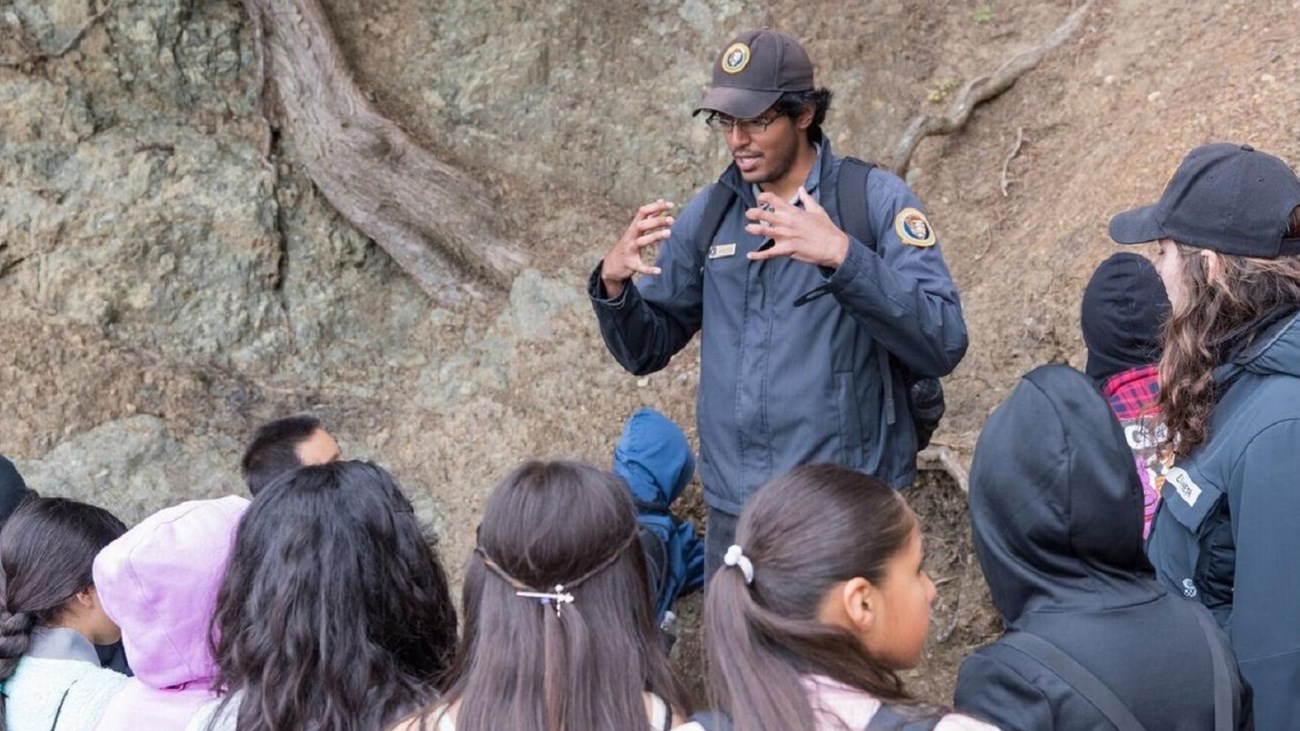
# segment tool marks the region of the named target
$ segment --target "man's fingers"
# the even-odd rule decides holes
[[[788,227],[781,225],[771,225],[763,223],[750,223],[745,226],[746,232],[754,235],[779,240],[793,236],[793,231]]]
[[[644,219],[635,221],[633,225],[641,234],[655,229],[669,227],[676,221],[672,216],[655,216]]]
[[[651,245],[658,244],[668,239],[671,235],[671,230],[666,228],[662,228],[638,237],[633,241],[633,247],[639,250]]]
[[[822,211],[820,204],[807,192],[805,188],[801,186],[798,190],[798,198],[803,205],[804,209],[810,212],[818,213]]]
[[[775,245],[767,249],[750,252],[745,256],[751,261],[761,261],[777,257],[786,256],[790,255],[790,248],[778,245]]]
[[[631,265],[631,267],[635,272],[646,275],[658,275],[662,273],[662,269],[658,267],[645,264],[641,262],[638,262]]]
[[[639,220],[658,215],[664,211],[671,209],[674,205],[674,203],[660,199],[660,200],[641,206],[638,210],[634,220]]]
[[[765,205],[778,212],[786,212],[795,210],[795,206],[791,205],[789,202],[770,192],[763,192],[757,197],[757,201],[761,206]]]

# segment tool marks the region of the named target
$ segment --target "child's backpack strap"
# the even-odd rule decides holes
[[[946,713],[941,709],[930,706],[915,706],[884,703],[866,726],[865,731],[932,731]]]
[[[1145,731],[1144,726],[1118,696],[1100,679],[1055,645],[1038,635],[1027,631],[1013,631],[1006,634],[1000,642],[1033,659],[1055,673],[1091,704],[1120,731]]]
[[[1230,731],[1234,728],[1233,715],[1234,706],[1232,697],[1231,678],[1232,668],[1217,637],[1218,628],[1208,611],[1200,606],[1195,606],[1195,615],[1209,645],[1213,667],[1214,689],[1215,731]]]

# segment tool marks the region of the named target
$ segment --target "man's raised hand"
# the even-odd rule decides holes
[[[751,222],[744,227],[748,233],[772,239],[774,245],[761,251],[750,252],[747,256],[750,260],[759,261],[779,256],[787,256],[798,261],[836,269],[842,264],[848,249],[849,237],[834,224],[825,209],[800,186],[798,193],[802,208],[793,205],[770,192],[761,193],[758,198],[759,207],[747,209],[745,216]]]
[[[601,277],[608,299],[617,298],[621,293],[624,285],[636,273],[656,275],[661,273],[661,268],[645,264],[641,254],[647,247],[660,244],[670,236],[670,228],[675,219],[666,213],[675,205],[661,199],[639,208],[629,226],[612,249],[607,254],[602,262]]]

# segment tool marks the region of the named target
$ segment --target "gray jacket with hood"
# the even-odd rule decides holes
[[[1210,608],[1230,635],[1243,674],[1254,690],[1256,719],[1260,729],[1300,729],[1300,312],[1266,327],[1213,374],[1222,395],[1208,425],[1209,438],[1187,458],[1179,458],[1166,473],[1161,506],[1153,523],[1148,553],[1163,583]]]
[[[764,245],[764,238],[746,233],[744,211],[756,205],[752,186],[744,182],[733,163],[715,184],[731,187],[736,197],[713,238],[714,250],[696,239],[711,185],[701,191],[683,208],[657,258],[663,273],[626,286],[616,299],[606,298],[597,266],[587,285],[606,345],[621,365],[637,375],[658,371],[699,332],[703,331],[697,412],[700,446],[700,472],[708,505],[735,515],[761,484],[797,465],[812,462],[834,462],[863,470],[901,489],[915,477],[916,438],[901,376],[889,353],[919,376],[950,374],[966,351],[967,335],[959,298],[937,243],[924,248],[904,243],[895,229],[900,211],[924,208],[905,182],[888,172],[872,169],[867,181],[868,216],[876,238],[875,250],[853,239],[843,265],[833,271],[784,257],[753,263],[745,255]],[[837,179],[840,163],[825,138],[804,187],[838,223]],[[796,307],[796,298],[819,289],[828,294]]]
[[[1087,376],[1064,365],[1032,370],[987,421],[978,441],[970,478],[970,509],[977,554],[996,606],[1008,630],[1031,631],[1055,645],[1108,686],[1148,731],[1207,731],[1214,728],[1214,691],[1210,644],[1197,614],[1207,610],[1165,589],[1155,578],[1143,551],[1143,495],[1125,437],[1106,400]],[[968,657],[961,665],[955,695],[956,706],[1010,731],[1094,731],[1114,728],[1097,709],[1066,680],[1050,668],[999,640]],[[1249,728],[1249,700],[1234,663],[1230,671],[1236,728]],[[1216,629],[1213,641],[1232,659],[1226,636]]]

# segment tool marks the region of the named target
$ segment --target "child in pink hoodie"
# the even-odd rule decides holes
[[[210,687],[217,673],[207,638],[217,590],[228,560],[237,525],[249,503],[245,498],[233,496],[215,500],[190,501],[154,514],[103,549],[94,561],[94,583],[107,613],[121,628],[126,653],[135,675],[111,701],[96,731],[180,731],[200,707],[217,696]]]

